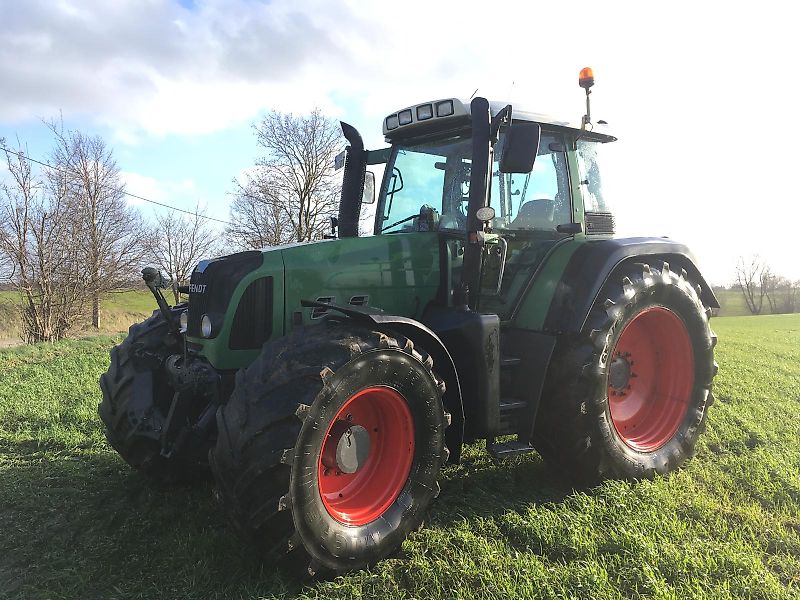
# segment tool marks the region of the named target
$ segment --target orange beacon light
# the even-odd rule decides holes
[[[590,67],[585,67],[580,71],[579,78],[579,83],[580,87],[587,89],[594,85],[594,81],[593,72]]]

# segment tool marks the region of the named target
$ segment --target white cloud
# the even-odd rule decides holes
[[[191,179],[185,179],[174,181],[157,179],[143,174],[127,171],[121,171],[120,176],[127,192],[146,199],[136,198],[128,195],[128,204],[136,206],[146,205],[148,200],[165,204],[186,210],[194,210],[195,206],[199,204],[202,211],[206,203],[198,191],[195,181]]]
[[[127,192],[155,201],[162,202],[167,198],[163,189],[163,184],[154,178],[140,174],[131,172],[121,171],[120,176],[125,186]],[[146,202],[143,200],[128,196],[128,204],[138,206]]]
[[[324,105],[329,88],[319,88],[319,94],[302,83],[335,64],[344,65],[354,59],[337,28],[338,23],[357,24],[359,19],[343,6],[334,11],[321,1],[297,8],[287,0],[261,4],[243,0],[198,3],[198,10],[187,10],[164,0],[144,3],[135,2],[33,3],[15,4],[0,34],[0,72],[4,83],[0,92],[0,121],[12,122],[52,114],[62,109],[68,114],[85,114],[120,131],[130,140],[137,133],[207,133],[250,119],[262,108],[288,105],[304,111],[316,104]]]

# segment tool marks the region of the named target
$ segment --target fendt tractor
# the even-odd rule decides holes
[[[388,148],[368,152],[355,128],[342,123],[347,146],[336,238],[269,248],[200,261],[191,276],[187,303],[169,306],[160,291],[169,282],[154,268],[142,273],[160,308],[111,351],[111,367],[100,379],[103,397],[99,410],[110,443],[132,467],[161,482],[187,481],[214,474],[215,491],[235,530],[274,558],[292,555],[311,575],[359,569],[393,553],[421,523],[439,490],[438,478],[445,463],[459,461],[463,444],[481,441],[496,459],[536,451],[558,472],[586,485],[607,478],[644,478],[673,471],[689,459],[706,420],[716,367],[710,317],[718,303],[686,246],[666,238],[614,238],[614,218],[601,182],[601,158],[614,137],[591,121],[589,96],[594,76],[585,68],[578,79],[586,94],[586,113],[576,125],[482,98],[428,101],[389,114],[382,123]],[[365,211],[375,212],[373,235],[358,235]],[[384,167],[380,186],[373,181],[380,164]]]

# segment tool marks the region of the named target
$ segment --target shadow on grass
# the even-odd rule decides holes
[[[212,497],[212,485],[207,482],[196,487],[160,488],[131,470],[115,453],[104,449],[76,449],[70,452],[22,442],[0,448],[0,532],[0,597],[50,598],[55,597],[172,597],[203,598],[240,597],[296,597],[308,582],[297,579],[297,566],[264,564],[256,552],[233,535]],[[538,457],[498,462],[482,457],[446,469],[442,493],[428,520],[434,526],[447,526],[458,520],[484,518],[520,510],[533,504],[562,501],[572,490],[551,476]]]
[[[113,452],[66,454],[31,450],[29,443],[0,450],[0,532],[0,598],[147,597],[292,597],[302,590],[300,583],[260,561],[258,557],[229,532],[211,494],[211,485],[207,482],[195,488],[158,488],[131,470]]]
[[[576,490],[564,480],[554,475],[537,454],[497,461],[485,454],[474,458],[467,458],[461,465],[447,467],[439,499],[432,512],[432,523],[448,525],[460,520],[500,516],[511,511],[522,512],[533,506],[553,502],[561,502]]]

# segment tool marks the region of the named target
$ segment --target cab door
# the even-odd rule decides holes
[[[501,174],[495,162],[492,177],[491,204],[496,214],[491,229],[503,239],[497,244],[489,244],[485,249],[481,282],[480,311],[497,313],[504,321],[510,319],[540,265],[556,246],[573,237],[571,233],[559,231],[559,226],[571,224],[574,219],[573,199],[571,191],[566,140],[560,132],[543,130],[538,153],[531,172],[522,174]]]

